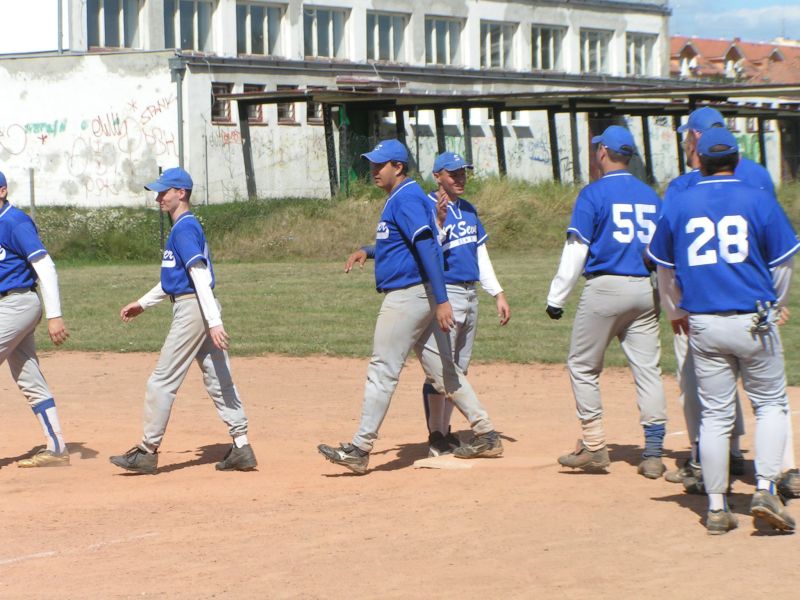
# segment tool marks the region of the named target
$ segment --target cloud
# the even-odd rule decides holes
[[[778,36],[795,37],[800,31],[800,6],[782,6],[775,5],[756,8],[744,8],[729,10],[711,10],[707,8],[699,11],[675,10],[671,26],[671,34],[693,35],[704,37],[732,38],[737,37],[747,41],[769,41]]]

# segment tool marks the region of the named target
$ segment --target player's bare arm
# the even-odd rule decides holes
[[[120,317],[122,321],[127,323],[131,321],[137,316],[144,312],[144,308],[140,305],[138,301],[135,301],[130,303],[123,307],[120,311]]]
[[[54,345],[59,346],[68,339],[69,333],[65,325],[64,319],[61,317],[56,317],[54,318],[48,319],[48,333],[50,338]]]
[[[345,273],[349,273],[356,264],[363,269],[365,263],[367,259],[367,253],[363,249],[359,249],[359,250],[351,254],[348,258],[345,265]]]
[[[511,317],[511,311],[504,292],[500,292],[495,297],[497,312],[500,324],[502,326],[506,325],[509,321]]]

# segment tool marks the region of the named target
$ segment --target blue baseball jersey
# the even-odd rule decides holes
[[[774,185],[768,171],[761,165],[749,159],[742,157],[734,171],[734,176],[746,184],[759,189],[767,191],[774,195],[775,191]],[[681,192],[698,183],[703,177],[700,169],[695,169],[677,177],[670,182],[664,194],[664,201],[666,202],[673,196]]]
[[[711,176],[700,180],[697,184],[672,198],[665,208],[648,250],[650,257],[662,266],[675,269],[677,278],[682,290],[681,308],[691,313],[717,313],[731,311],[756,312],[756,301],[775,302],[776,296],[770,269],[789,259],[800,247],[800,243],[784,211],[771,193],[751,187],[733,176]]]
[[[214,288],[215,278],[209,248],[201,226],[195,216],[189,211],[180,216],[173,225],[165,245],[161,267],[161,286],[165,293],[172,295],[191,293],[195,291],[194,284],[189,275],[188,269],[200,260],[206,264],[211,274],[211,287]]]
[[[0,292],[4,292],[12,289],[32,287],[37,281],[37,275],[31,264],[32,260],[44,256],[47,252],[39,236],[36,226],[27,214],[6,202],[0,210]]]
[[[442,246],[446,283],[461,283],[478,281],[480,277],[477,256],[477,248],[486,242],[488,237],[473,205],[464,199],[459,198],[454,202],[449,203],[443,227],[446,235],[443,241]],[[436,193],[432,192],[428,196],[433,203],[433,210],[436,211],[437,197]]]
[[[392,191],[385,204],[376,231],[375,258],[375,269],[376,287],[378,291],[385,291],[404,288],[421,283],[427,280],[413,248],[414,241],[422,234],[427,232],[434,236],[436,231],[435,212],[422,188],[413,179],[407,179]]]
[[[574,233],[589,247],[584,274],[607,274],[637,276],[647,276],[649,272],[644,261],[644,253],[655,229],[660,212],[661,200],[652,189],[625,170],[612,171],[582,189],[576,201],[567,233]]]

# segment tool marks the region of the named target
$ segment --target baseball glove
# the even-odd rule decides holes
[[[778,491],[784,498],[800,498],[800,471],[797,469],[791,469],[783,474],[779,480],[777,485]]]

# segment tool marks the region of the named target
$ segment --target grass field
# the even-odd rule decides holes
[[[232,355],[258,355],[272,352],[291,355],[369,356],[372,334],[381,296],[375,292],[372,265],[347,275],[343,272],[344,255],[340,260],[261,263],[224,263],[216,265],[218,288],[226,328],[233,338]],[[158,279],[158,265],[66,266],[59,268],[65,316],[72,335],[65,348],[74,350],[127,352],[159,350],[171,319],[171,306],[168,301],[148,311],[131,324],[123,324],[117,315],[121,306],[145,293]],[[512,306],[512,321],[505,327],[498,327],[492,298],[481,291],[480,325],[474,360],[487,361],[562,363],[566,358],[572,321],[580,289],[574,290],[562,321],[550,321],[543,309],[549,285],[560,255],[553,251],[527,254],[492,253],[495,268]],[[794,321],[783,328],[788,380],[793,384],[800,384],[800,331]],[[670,325],[662,318],[662,364],[666,372],[674,370]],[[620,366],[626,362],[616,342],[609,349],[606,364]],[[796,284],[791,309],[800,319],[800,292]],[[51,348],[44,327],[38,329],[40,349]]]

